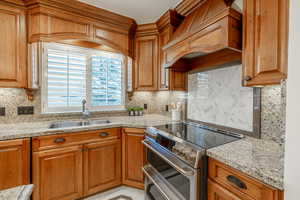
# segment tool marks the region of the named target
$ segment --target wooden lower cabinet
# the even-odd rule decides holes
[[[123,147],[122,154],[122,158],[123,180],[123,184],[130,186],[135,187],[142,189],[144,188],[144,175],[142,169],[145,163],[145,151],[144,146],[142,142],[144,138],[144,129],[128,128],[124,128],[123,130],[122,141],[122,149]]]
[[[209,160],[208,175],[208,200],[283,200],[283,191],[277,189],[263,183],[258,180],[251,177],[247,175],[220,162],[210,158]]]
[[[82,148],[79,144],[78,146],[65,147],[33,153],[33,183],[35,186],[33,197],[34,200],[69,200],[76,199],[82,197],[83,192],[82,167],[83,162],[82,157]]]
[[[121,185],[122,181],[121,160],[121,141],[120,137],[121,131],[120,127],[119,128],[105,129],[95,131],[90,131],[67,134],[44,136],[33,138],[32,146],[33,152],[32,170],[33,172],[33,183],[35,187],[33,195],[33,200],[74,200],[117,186]]]
[[[30,143],[29,139],[19,139],[21,140],[16,140],[0,141],[0,190],[2,190],[20,185],[29,184],[29,173],[30,169],[29,164],[30,148]]]
[[[84,191],[84,195],[89,195],[120,185],[122,181],[121,178],[121,140],[112,140],[112,141],[93,143],[85,145],[84,150]]]
[[[242,199],[236,196],[232,193],[227,190],[216,183],[215,183],[209,179],[208,182],[208,200],[242,200]]]

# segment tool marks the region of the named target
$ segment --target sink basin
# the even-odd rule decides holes
[[[62,128],[77,127],[87,126],[92,125],[96,125],[105,124],[112,123],[108,120],[90,120],[88,121],[78,121],[80,122],[73,121],[69,121],[57,122],[50,124],[49,128],[52,129]]]

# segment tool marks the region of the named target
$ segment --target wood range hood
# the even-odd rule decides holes
[[[166,59],[165,57],[166,62],[164,66],[167,68],[171,68],[177,71],[181,71],[185,72],[192,71],[200,71],[212,69],[232,62],[241,61],[242,55],[242,14],[231,7],[234,0],[206,0],[190,14],[186,16],[184,20],[176,30],[169,42],[163,47],[163,51],[165,51]]]

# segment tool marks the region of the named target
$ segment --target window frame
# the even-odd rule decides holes
[[[77,53],[86,55],[86,78],[85,76],[86,82],[86,95],[85,99],[87,100],[86,108],[91,112],[119,111],[123,111],[127,109],[125,108],[126,92],[126,57],[123,55],[118,53],[86,48],[83,47],[51,42],[52,43],[42,43],[41,68],[41,72],[40,76],[41,80],[41,112],[42,114],[77,113],[82,111],[82,106],[76,107],[57,107],[49,108],[48,105],[48,49],[51,49],[61,51],[70,51],[73,53]],[[92,86],[92,69],[91,60],[92,56],[103,55],[105,54],[113,56],[111,57],[116,57],[121,58],[122,62],[121,67],[121,105],[111,106],[91,106]]]

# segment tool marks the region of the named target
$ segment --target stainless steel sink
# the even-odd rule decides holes
[[[112,123],[108,120],[90,120],[88,121],[67,121],[57,122],[50,124],[49,128],[52,129],[62,128],[77,127],[87,126],[92,125],[96,125]]]

